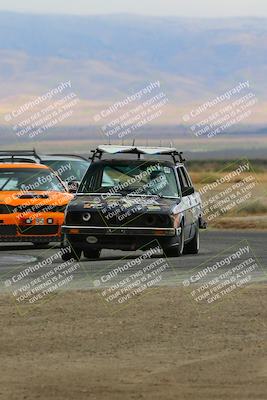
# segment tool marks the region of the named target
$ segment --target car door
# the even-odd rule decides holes
[[[196,200],[194,195],[195,191],[191,180],[184,166],[177,166],[177,172],[181,188],[182,196],[182,201],[184,212],[185,219],[184,223],[185,237],[187,239],[193,237],[195,231],[196,213]]]

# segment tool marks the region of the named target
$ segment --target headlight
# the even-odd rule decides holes
[[[83,221],[88,222],[91,218],[91,214],[87,212],[88,213],[84,213],[82,216]]]
[[[145,216],[145,221],[147,226],[151,226],[156,225],[157,219],[157,217],[156,216],[152,214],[147,214],[149,215]]]

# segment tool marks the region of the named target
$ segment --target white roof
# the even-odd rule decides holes
[[[158,154],[169,154],[176,151],[176,149],[174,148],[162,147],[152,147],[134,146],[130,146],[108,145],[102,145],[97,147],[97,149],[102,152],[110,154],[125,153],[135,153],[137,152],[143,154],[155,155]]]

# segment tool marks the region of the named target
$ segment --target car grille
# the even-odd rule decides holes
[[[73,211],[67,212],[66,223],[68,225],[93,226],[108,226],[112,227],[125,226],[123,225],[134,227],[150,227],[155,228],[172,227],[172,221],[170,216],[166,214],[145,213],[137,214],[138,213],[132,214],[128,217],[119,220],[118,215],[111,218],[106,218],[105,215],[100,212],[94,211],[95,212],[90,212],[91,216],[90,220],[86,222],[83,220],[82,215],[88,212],[86,210],[83,212]]]
[[[13,209],[14,207],[6,205],[7,204],[0,204],[0,214],[8,214],[13,213]]]
[[[24,206],[22,205],[14,208],[13,212],[25,213],[28,212],[30,213],[33,212],[64,212],[64,211],[66,207],[65,205],[63,206],[44,205],[37,205],[39,204],[32,206]]]
[[[58,225],[42,225],[38,226],[18,226],[18,230],[20,234],[27,235],[56,235],[58,232]]]
[[[16,225],[5,225],[1,226],[0,224],[0,236],[14,236],[16,235],[17,227]]]
[[[60,212],[64,213],[66,206],[66,205],[61,206],[47,205],[35,204],[37,205],[22,205],[16,206],[16,207],[3,204],[1,204],[0,207],[0,214],[24,213],[28,213],[53,212]]]

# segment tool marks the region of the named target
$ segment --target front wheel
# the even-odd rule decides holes
[[[96,259],[100,257],[101,250],[88,250],[83,252],[84,253],[84,257],[88,259]]]
[[[33,242],[33,244],[34,248],[39,249],[46,249],[48,246],[50,242],[48,241],[46,242]]]
[[[79,249],[74,249],[70,250],[70,251],[65,248],[66,251],[62,253],[61,257],[63,261],[70,261],[72,259],[78,261],[80,260],[82,251]]]
[[[184,248],[185,237],[184,234],[184,229],[182,225],[181,227],[181,231],[179,237],[179,242],[176,246],[164,249],[164,252],[167,257],[179,257],[183,254]]]
[[[200,246],[200,240],[199,229],[197,225],[196,229],[195,234],[193,238],[190,242],[185,244],[184,249],[184,254],[198,254]]]

